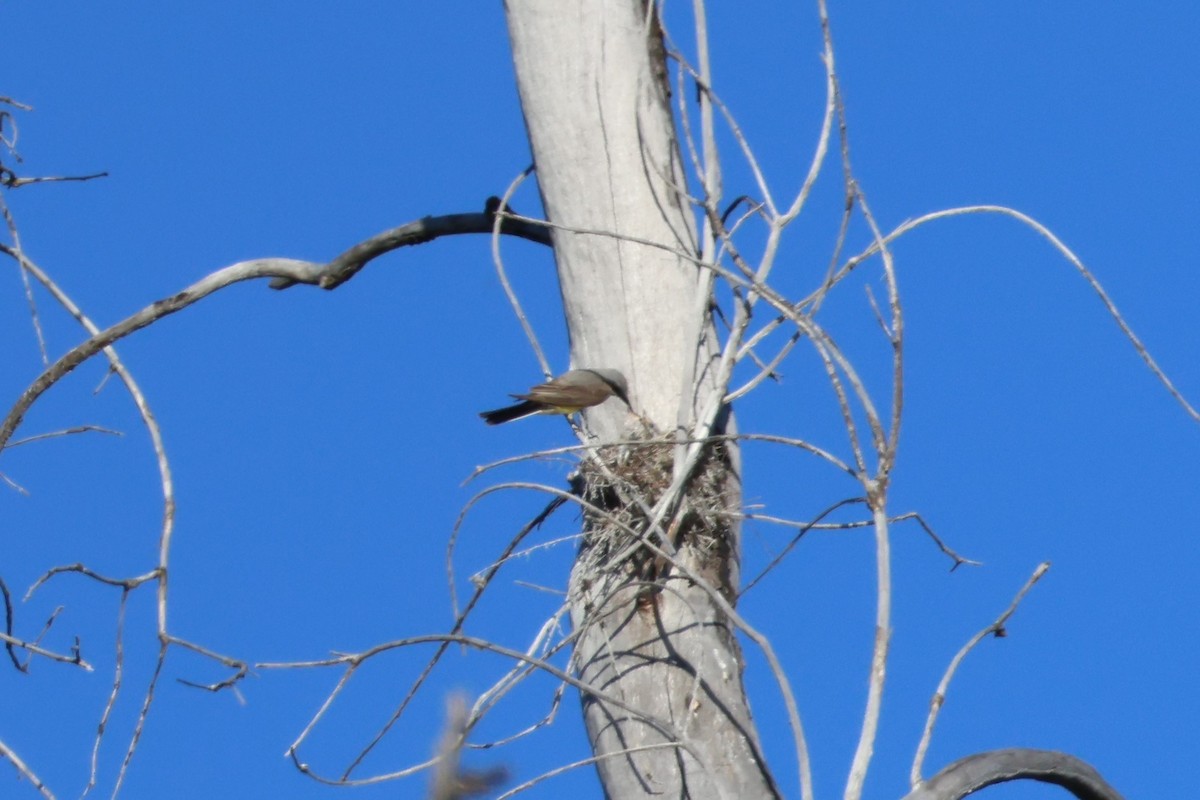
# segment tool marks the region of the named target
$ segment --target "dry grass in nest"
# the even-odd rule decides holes
[[[599,448],[594,459],[586,459],[580,466],[584,500],[605,513],[585,512],[585,538],[581,556],[589,571],[607,568],[615,555],[626,554],[620,566],[624,575],[654,582],[666,574],[667,561],[646,545],[629,549],[647,536],[648,514],[672,483],[675,446],[671,441],[649,438]],[[678,508],[666,516],[663,525],[670,539],[669,547],[658,538],[650,539],[661,551],[683,550],[689,563],[706,571],[723,563],[730,553],[728,480],[734,479],[724,441],[717,439],[707,443]]]

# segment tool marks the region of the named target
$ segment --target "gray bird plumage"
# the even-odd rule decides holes
[[[480,416],[490,425],[502,424],[536,414],[571,414],[586,408],[598,405],[614,395],[630,406],[627,381],[619,370],[602,368],[583,368],[569,371],[547,382],[532,387],[527,393],[510,395],[523,402],[494,410],[481,412]]]

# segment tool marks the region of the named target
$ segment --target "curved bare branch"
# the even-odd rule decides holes
[[[1062,752],[1021,748],[1010,748],[975,754],[950,764],[933,777],[905,796],[902,800],[957,800],[988,786],[1014,780],[1032,780],[1057,785],[1067,790],[1081,800],[1123,800],[1122,795],[1105,781],[1094,768],[1074,756]]]
[[[499,197],[488,197],[483,212],[425,217],[382,232],[350,248],[325,265],[317,265],[316,269],[303,277],[280,275],[269,285],[274,289],[284,289],[299,283],[316,285],[328,290],[336,288],[351,278],[374,258],[401,247],[421,244],[443,236],[473,233],[491,234],[498,228],[500,233],[547,245],[553,244],[551,234],[547,227],[533,220],[515,218],[505,202],[501,223],[497,225],[497,212],[503,204]]]

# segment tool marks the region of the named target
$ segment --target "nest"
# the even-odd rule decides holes
[[[736,479],[723,438],[706,442],[698,462],[673,508],[663,517],[658,531],[649,531],[650,514],[673,482],[675,446],[673,441],[649,437],[601,447],[579,466],[579,492],[588,505],[584,513],[584,536],[579,563],[592,576],[606,573],[645,582],[648,587],[659,588],[671,571],[671,560],[666,554],[672,552],[690,567],[712,578],[717,586],[727,586],[732,534],[730,504],[740,496],[730,482]]]

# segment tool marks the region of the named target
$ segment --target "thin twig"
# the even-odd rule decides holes
[[[100,178],[108,177],[109,172],[103,172],[74,176],[48,176],[20,177],[10,170],[5,168],[0,168],[0,183],[7,188],[17,189],[30,184],[65,182],[84,182]]]
[[[512,181],[497,206],[491,231],[491,246],[493,262],[504,292],[546,378],[552,377],[548,361],[532,326],[507,276],[500,247],[502,233],[505,225],[517,218],[508,214],[509,202],[518,189],[533,171],[532,164]],[[549,231],[544,228],[537,228],[542,234],[548,235]],[[552,244],[552,239],[546,243]]]
[[[156,580],[158,576],[158,570],[156,569],[137,577],[125,579],[113,578],[100,574],[80,563],[68,565],[57,566],[50,569],[36,580],[27,591],[23,599],[26,603],[30,600],[35,592],[45,583],[57,575],[67,573],[78,573],[104,584],[131,590],[145,583]]]
[[[47,800],[54,800],[55,796],[43,782],[7,744],[0,740],[0,757],[9,760],[24,779],[28,780],[33,787]]]
[[[32,654],[38,655],[53,661],[79,666],[89,672],[95,670],[90,663],[83,659],[78,649],[74,649],[72,653],[68,654],[57,653],[46,649],[8,634],[0,633],[0,641],[4,642],[5,646],[18,669],[23,672],[28,672],[27,665],[19,662],[12,648],[20,648]]]
[[[123,432],[96,425],[81,425],[68,428],[34,435],[21,439],[12,441],[7,444],[8,449],[39,441],[89,432],[96,432],[120,437],[124,435]]]
[[[848,505],[865,503],[867,499],[859,497],[841,500],[820,512],[814,520],[802,524],[798,532],[776,557],[742,588],[738,597],[743,596],[758,583],[771,571],[778,566],[805,535],[810,530],[818,526],[821,520],[838,509]]]
[[[14,612],[11,594],[6,582],[0,576],[0,593],[5,609],[5,629],[6,637],[11,637],[14,631]],[[15,653],[14,643],[6,639],[5,648],[14,666],[21,672],[26,672],[27,670]]]
[[[99,765],[99,753],[108,724],[120,693],[124,675],[124,632],[128,600],[131,590],[127,588],[122,594],[118,610],[115,637],[115,658],[112,688],[97,726],[96,736],[94,737],[90,762],[89,779],[81,796],[86,796],[97,784]]]
[[[890,522],[900,522],[908,520],[915,520],[941,551],[941,552],[953,560],[952,571],[963,565],[976,566],[982,566],[983,562],[961,556],[944,542],[918,512],[907,512],[891,518]]]
[[[48,351],[36,301],[29,278],[29,272],[23,268],[19,270],[23,288],[43,365],[49,363]],[[25,260],[19,231],[14,218],[3,194],[0,194],[0,206],[13,243],[13,249],[17,255],[18,263],[23,266]],[[0,182],[7,182],[0,178]]]
[[[151,677],[148,683],[141,707],[113,788],[113,798],[117,797],[126,778],[133,758],[144,733],[147,720],[155,698],[155,692],[164,667],[169,645],[166,641],[161,641]]]
[[[1005,611],[990,624],[978,632],[959,650],[951,661],[930,702],[930,708],[922,735],[917,747],[910,773],[910,788],[915,789],[922,781],[921,773],[924,761],[940,711],[945,702],[949,685],[960,664],[967,654],[987,636],[993,635],[1000,639],[1006,635],[1005,625],[1026,595],[1051,566],[1049,562],[1043,562],[1037,567]]]
[[[579,679],[570,673],[545,661],[485,639],[459,634],[429,634],[383,643],[357,653],[336,655],[330,658],[298,662],[263,662],[254,664],[257,669],[294,669],[320,667],[343,667],[344,671],[335,689],[326,700],[318,714],[313,717],[301,738],[290,747],[287,753],[305,774],[320,782],[332,785],[357,786],[372,785],[406,776],[432,765],[433,760],[404,770],[362,779],[328,779],[314,773],[310,767],[299,760],[296,754],[296,747],[328,709],[358,667],[384,653],[416,645],[431,644],[446,645],[457,644],[529,664],[557,679],[567,683],[586,695],[629,712],[696,757],[686,739],[680,736],[674,724],[648,715],[627,702]]]
[[[491,579],[500,568],[501,564],[516,548],[526,535],[536,528],[566,500],[560,497],[553,500],[510,541],[498,560],[490,567],[482,580],[476,584],[475,591],[462,612],[456,612],[456,620],[451,633],[459,633],[467,618],[480,600]],[[446,641],[441,644],[412,685],[404,698],[369,743],[362,748],[343,773],[342,780],[346,780],[353,771],[382,740],[403,715],[407,707],[449,646],[450,642]],[[452,558],[454,534],[448,546],[447,566],[452,594],[454,590]],[[455,526],[456,531],[463,518],[464,510]],[[299,745],[302,739],[297,739],[291,752]]]
[[[1126,321],[1103,286],[1076,254],[1045,226],[1032,217],[1009,207],[993,205],[979,205],[954,208],[933,212],[903,223],[883,238],[883,243],[888,244],[912,230],[933,221],[964,215],[991,213],[1010,217],[1029,227],[1049,242],[1075,268],[1101,300],[1110,316],[1158,381],[1164,386],[1173,398],[1193,420],[1200,422],[1200,412],[1182,394],[1152,356],[1148,349]],[[854,269],[878,250],[880,242],[874,242],[868,249],[846,261],[839,273],[839,277]]]

